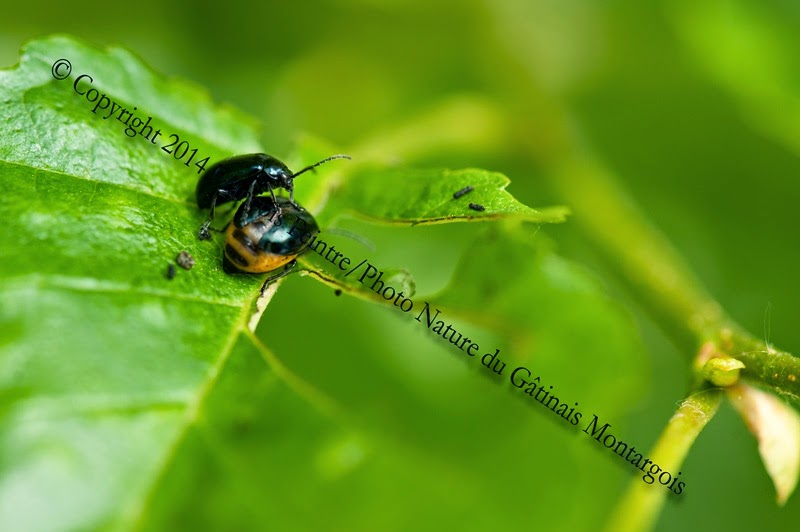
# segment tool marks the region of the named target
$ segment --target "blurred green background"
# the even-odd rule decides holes
[[[748,330],[793,353],[800,353],[798,260],[800,117],[800,3],[785,1],[658,2],[550,0],[469,0],[441,2],[363,0],[316,2],[141,2],[123,7],[106,2],[62,4],[31,0],[6,7],[0,26],[0,64],[14,65],[20,45],[35,36],[67,32],[100,46],[123,44],[164,75],[186,78],[208,89],[215,101],[230,103],[262,121],[264,150],[280,156],[290,153],[296,135],[306,131],[348,149],[403,129],[425,137],[424,127],[441,128],[445,137],[477,127],[471,117],[450,113],[445,124],[426,119],[456,101],[479,102],[490,118],[482,131],[466,139],[437,145],[402,162],[418,165],[485,168],[506,173],[512,180],[511,193],[531,206],[571,203],[548,187],[537,151],[553,135],[547,113],[555,101],[571,116],[574,136],[608,166],[637,203],[680,250],[715,297]],[[447,527],[451,513],[486,503],[484,520],[471,522],[476,529],[515,522],[522,528],[586,523],[579,515],[602,516],[634,475],[591,441],[557,426],[465,369],[451,351],[426,338],[394,311],[344,297],[304,277],[287,281],[268,310],[257,334],[293,369],[346,406],[366,427],[405,445],[412,459],[419,448],[462,463],[469,495],[437,492],[425,512],[413,492],[414,475],[389,462],[378,467],[389,503],[354,489],[319,511],[356,513],[394,506],[394,525],[415,523],[403,511],[406,504],[422,518]],[[545,379],[612,423],[625,440],[649,449],[686,390],[689,353],[680,352],[638,304],[574,223],[540,229],[562,256],[581,264],[635,321],[640,360],[627,366],[608,365],[631,386],[619,387],[603,372],[581,392],[573,377],[567,344]],[[682,470],[687,493],[666,503],[657,530],[792,530],[800,518],[800,503],[796,494],[782,510],[774,505],[774,490],[758,458],[756,442],[727,404],[700,437]],[[358,251],[384,264],[406,267],[414,274],[420,294],[433,294],[447,284],[464,247],[474,238],[478,226],[386,229],[351,220],[345,226],[374,240],[378,249]],[[515,440],[500,441],[504,429],[471,422],[492,419],[491,408],[499,408],[498,426],[513,420],[522,426]],[[477,330],[499,347],[511,350],[507,336]],[[313,338],[297,323],[299,318],[315,326]],[[519,479],[512,460],[527,458]]]

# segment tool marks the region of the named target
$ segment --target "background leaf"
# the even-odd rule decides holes
[[[778,505],[784,505],[796,487],[800,470],[800,417],[794,409],[775,396],[746,385],[738,385],[728,390],[728,395],[736,408],[759,443],[759,451],[766,469],[775,485]]]
[[[505,189],[509,182],[508,178],[500,174],[477,169],[445,170],[400,168],[391,170],[379,170],[367,168],[357,172],[346,181],[347,188],[336,197],[336,201],[322,214],[325,221],[325,212],[339,213],[350,211],[375,220],[404,224],[441,223],[461,221],[515,218],[533,222],[546,223],[563,222],[569,211],[564,207],[555,207],[543,210],[532,209],[515,200]],[[472,191],[456,199],[452,195],[468,186],[473,187]],[[485,211],[479,211],[469,208],[470,203],[485,207]]]

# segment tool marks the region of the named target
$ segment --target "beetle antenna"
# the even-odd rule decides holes
[[[351,157],[347,155],[342,154],[338,154],[326,158],[318,162],[306,167],[299,171],[293,174],[292,178],[296,178],[299,175],[307,171],[315,168],[320,165],[335,159],[351,159]]]

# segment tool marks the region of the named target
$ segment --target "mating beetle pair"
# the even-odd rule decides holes
[[[196,197],[199,208],[210,208],[209,217],[200,228],[198,236],[201,240],[210,239],[209,228],[214,218],[216,205],[244,200],[226,229],[226,237],[224,267],[226,272],[267,273],[284,265],[284,269],[281,273],[268,277],[262,288],[262,293],[269,283],[287,274],[296,263],[296,257],[306,249],[309,240],[304,235],[320,232],[316,222],[310,213],[294,201],[294,178],[331,160],[343,158],[350,159],[348,155],[334,155],[293,173],[283,162],[267,154],[258,153],[232,157],[215,164],[202,174],[197,186]],[[289,199],[276,197],[275,188],[289,190]],[[271,196],[259,196],[268,190]],[[302,231],[296,230],[302,223]]]

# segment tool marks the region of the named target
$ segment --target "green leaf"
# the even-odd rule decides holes
[[[502,174],[477,169],[447,170],[398,168],[394,169],[378,169],[366,167],[360,169],[347,180],[345,189],[335,196],[320,217],[325,220],[334,215],[349,211],[370,219],[384,222],[409,225],[443,223],[458,221],[481,221],[503,219],[518,219],[540,223],[556,223],[565,221],[568,209],[564,207],[556,207],[538,210],[525,206],[513,198],[505,189],[511,181]],[[474,190],[456,199],[453,194],[469,186]],[[477,211],[470,208],[470,203],[485,207],[485,211]]]

